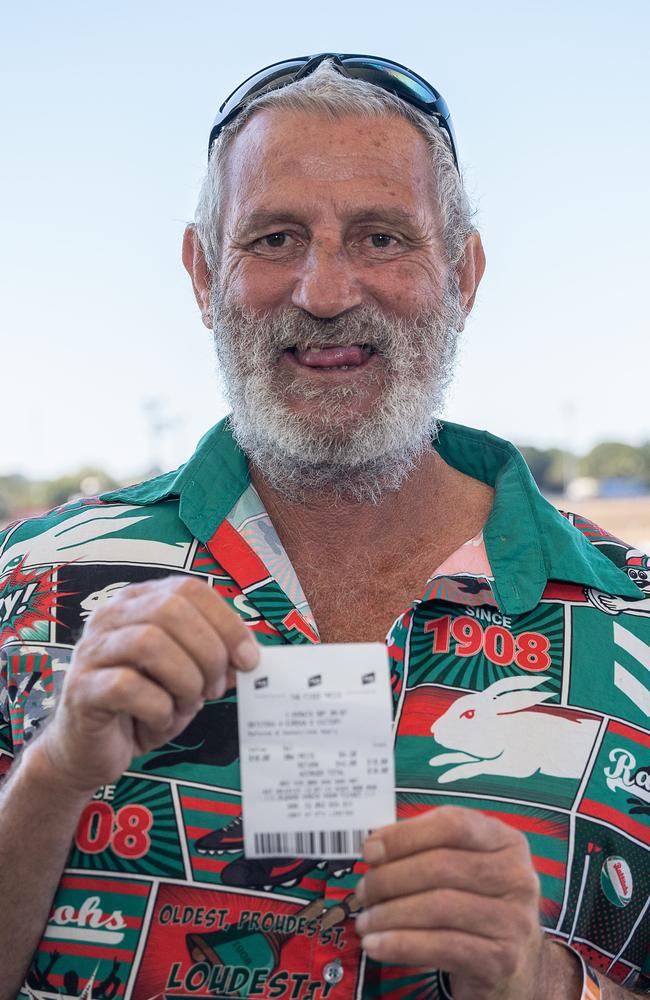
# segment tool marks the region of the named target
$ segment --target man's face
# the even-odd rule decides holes
[[[429,149],[422,135],[406,120],[396,117],[368,120],[353,116],[335,121],[305,113],[266,110],[253,116],[228,150],[222,190],[220,269],[213,286],[213,328],[238,440],[251,459],[276,486],[290,479],[296,486],[337,485],[360,496],[368,493],[367,480],[396,488],[426,446],[448,382],[455,345],[454,329],[463,326],[457,286],[450,281],[441,241]],[[361,490],[350,485],[354,479],[367,483]]]

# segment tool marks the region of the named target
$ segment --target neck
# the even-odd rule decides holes
[[[477,534],[482,528],[492,504],[493,490],[450,467],[431,448],[398,490],[385,493],[377,503],[351,501],[327,492],[313,492],[302,502],[291,501],[265,481],[258,468],[251,469],[251,478],[272,519],[284,548],[301,582],[323,642],[382,641],[396,615],[416,597],[433,571],[463,543]]]
[[[457,505],[460,482],[476,483],[449,467],[432,448],[427,452],[399,490],[387,492],[375,503],[350,500],[329,490],[311,491],[300,501],[290,500],[267,482],[258,468],[251,467],[251,479],[263,502],[290,557],[294,558],[297,552],[305,556],[317,557],[320,552],[327,553],[327,562],[331,565],[340,559],[349,565],[351,554],[362,553],[365,562],[370,552],[379,560],[388,555],[402,552],[430,535],[434,525],[443,526],[452,516]]]

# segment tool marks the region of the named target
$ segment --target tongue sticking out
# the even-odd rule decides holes
[[[352,346],[339,346],[323,348],[312,348],[304,350],[296,350],[295,357],[300,364],[311,367],[359,366],[365,362],[370,355],[370,349],[354,345]]]

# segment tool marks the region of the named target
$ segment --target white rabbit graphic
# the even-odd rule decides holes
[[[482,691],[459,697],[430,728],[436,742],[457,752],[440,754],[430,759],[430,766],[439,767],[451,764],[457,765],[439,774],[438,783],[447,783],[484,774],[496,774],[522,778],[531,776],[537,772],[564,778],[579,778],[582,774],[595,738],[599,723],[591,719],[570,720],[556,714],[525,711],[553,697],[552,693],[531,690],[551,678],[543,675],[533,677],[521,676],[500,679]]]
[[[89,594],[85,599],[80,602],[80,617],[86,619],[99,607],[115,596],[117,592],[128,585],[128,580],[124,582],[116,582],[108,585],[102,589]]]

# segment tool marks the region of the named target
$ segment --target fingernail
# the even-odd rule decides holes
[[[365,844],[363,850],[363,857],[366,862],[372,865],[381,863],[385,858],[385,849],[383,843],[380,839],[370,839]]]
[[[251,669],[257,665],[259,658],[258,646],[252,639],[244,639],[237,647],[235,651],[234,657],[236,665],[243,669]]]
[[[367,910],[358,915],[355,921],[355,929],[359,935],[363,935],[364,931],[367,927],[368,921]]]
[[[220,678],[212,683],[209,688],[209,691],[207,695],[207,700],[218,700],[225,694],[226,684],[225,678]]]
[[[364,951],[371,955],[379,952],[381,945],[382,933],[373,933],[363,937],[361,944]]]
[[[357,884],[354,891],[357,898],[361,905],[364,905],[365,883],[364,878],[361,878]]]

